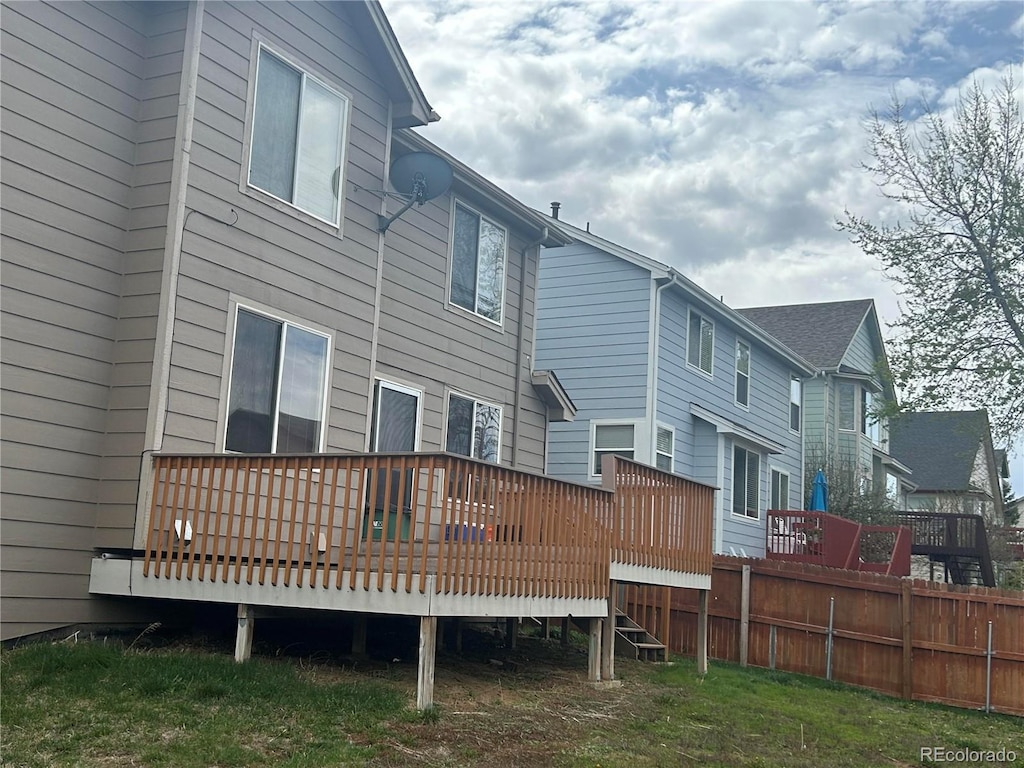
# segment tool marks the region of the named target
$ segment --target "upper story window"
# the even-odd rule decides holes
[[[324,412],[330,338],[324,334],[239,306],[237,310],[232,353],[225,444],[225,450],[247,453],[309,453],[322,451]]]
[[[450,302],[497,324],[502,324],[504,300],[507,244],[507,233],[505,229],[461,203],[456,202],[454,215],[450,288]]]
[[[878,445],[880,441],[880,427],[877,415],[874,411],[875,405],[875,398],[872,392],[866,389],[862,388],[861,393],[861,410],[860,429],[861,433],[869,437],[874,445]]]
[[[839,382],[837,388],[839,429],[844,430],[855,430],[856,386],[851,382]]]
[[[247,184],[336,227],[340,225],[340,197],[343,155],[349,100],[337,91],[273,52],[259,44]]]
[[[448,404],[446,451],[494,463],[499,463],[502,429],[502,407],[456,394],[450,393]]]
[[[770,508],[773,510],[786,510],[790,509],[790,476],[789,474],[773,468],[771,471],[771,491]]]
[[[744,342],[737,340],[736,347],[735,401],[739,405],[745,408],[749,407],[750,369],[751,365],[750,354],[750,346]]]
[[[666,472],[674,472],[674,428],[658,425],[656,433],[656,467]]]
[[[607,424],[594,424],[592,435],[592,474],[599,477],[602,473],[602,457],[606,454],[617,455],[630,460],[634,459],[636,454],[635,437],[635,424],[609,423]]]
[[[695,311],[690,310],[689,321],[687,358],[688,364],[695,367],[712,376],[713,370],[714,327],[712,322]]]
[[[760,455],[739,446],[734,446],[732,494],[733,498],[732,511],[734,515],[757,519],[759,515],[760,463]]]
[[[797,377],[791,377],[790,400],[790,429],[795,432],[799,433],[801,429],[802,388],[802,381]]]

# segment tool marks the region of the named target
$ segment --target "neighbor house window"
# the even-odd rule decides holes
[[[620,456],[631,460],[635,458],[635,428],[633,424],[594,424],[592,458],[593,456],[592,471],[593,475],[597,476],[601,475],[602,457],[607,454]]]
[[[734,446],[733,469],[733,514],[753,518],[759,518],[759,481],[760,455],[738,446]]]
[[[248,174],[249,185],[335,226],[340,224],[341,169],[349,100],[321,81],[260,45],[258,55]]]
[[[737,341],[736,346],[735,403],[744,407],[749,407],[750,367],[750,346],[742,341]]]
[[[696,367],[708,374],[712,374],[713,370],[714,324],[695,311],[689,311],[689,324],[687,361],[689,365]]]
[[[839,429],[846,430],[855,430],[855,405],[856,389],[854,384],[850,382],[840,382],[838,385],[838,393]]]
[[[897,476],[891,473],[886,473],[886,497],[895,504],[899,506],[899,480]]]
[[[668,472],[673,472],[674,468],[674,431],[671,427],[658,426],[656,434],[656,465],[658,469]]]
[[[790,508],[789,499],[789,488],[790,478],[789,474],[776,469],[771,469],[771,491],[770,508],[774,510],[787,510]]]
[[[450,393],[448,403],[446,451],[494,463],[499,462],[502,424],[502,407],[459,395]]]
[[[507,235],[506,230],[461,203],[455,203],[450,292],[450,302],[498,324],[502,322],[505,280]]]
[[[795,432],[799,433],[801,428],[802,388],[802,381],[796,377],[791,377],[790,400],[790,429]]]
[[[421,391],[382,380],[377,382],[374,397],[373,421],[371,427],[371,449],[377,452],[411,452],[417,450],[419,438],[420,405]]]
[[[878,419],[874,411],[875,400],[873,395],[868,389],[861,389],[861,420],[860,427],[861,433],[869,437],[874,445],[878,445],[880,438],[880,432]]]
[[[236,317],[230,376],[225,449],[245,453],[309,453],[322,450],[323,423],[329,344],[329,336],[238,306]]]

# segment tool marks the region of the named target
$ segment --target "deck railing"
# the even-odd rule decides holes
[[[910,575],[911,535],[909,529],[897,526],[862,525],[850,520],[819,511],[781,510],[768,510],[766,550],[768,559],[807,563],[829,567],[876,572],[900,576]]]
[[[611,533],[613,562],[679,572],[710,575],[712,569],[714,488],[661,470],[613,455],[605,455],[602,459],[602,474],[605,488],[614,491],[614,501],[603,521]]]
[[[426,593],[429,575],[435,575],[435,592],[444,594],[537,597],[604,598],[608,597],[610,535],[600,521],[608,516],[613,494],[603,489],[568,483],[440,452],[436,454],[200,455],[156,455],[153,460],[153,481],[143,573],[156,578],[332,589],[373,589]]]

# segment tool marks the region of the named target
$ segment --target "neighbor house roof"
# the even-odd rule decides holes
[[[970,482],[977,453],[990,434],[987,411],[973,411],[927,412],[913,412],[902,414],[891,421],[889,451],[891,455],[911,468],[919,492],[966,492],[971,489]]]
[[[873,306],[871,298],[857,300],[738,309],[737,312],[756,324],[820,369],[827,370],[838,369],[858,329]]]

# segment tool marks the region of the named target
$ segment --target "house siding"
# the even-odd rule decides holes
[[[146,360],[147,319],[156,311],[146,252],[132,230],[146,215],[146,203],[160,200],[159,153],[151,143],[167,129],[152,103],[170,94],[180,52],[180,23],[170,19],[184,6],[31,2],[5,3],[2,53],[3,121],[2,233],[4,266],[3,311],[3,577],[2,622],[4,639],[79,622],[118,620],[124,614],[110,602],[88,598],[89,562],[96,537],[97,503],[116,489],[119,475],[110,455],[119,450],[139,456],[134,445],[118,447],[115,435],[137,433],[141,425],[120,407],[131,399],[111,396],[128,381],[126,367]]]
[[[578,409],[574,422],[549,425],[547,472],[576,482],[590,482],[590,434],[592,419],[630,420],[647,418],[648,344],[650,332],[651,272],[581,243],[544,250],[541,255],[537,299],[536,369],[554,370]],[[649,460],[649,430],[639,429],[636,437],[642,461]]]
[[[526,255],[526,277],[523,281],[523,252],[540,233],[521,232],[511,227],[501,211],[492,210],[468,194],[449,194],[408,213],[389,227],[384,258],[376,373],[412,383],[424,389],[422,444],[424,450],[444,449],[447,392],[456,391],[503,407],[502,464],[543,472],[546,412],[529,379],[533,340],[538,248],[530,247]],[[508,230],[503,321],[500,327],[448,303],[450,228],[452,205],[457,198]],[[515,436],[515,392],[518,376],[520,389],[519,436]],[[523,335],[523,359],[517,359],[520,331]]]

